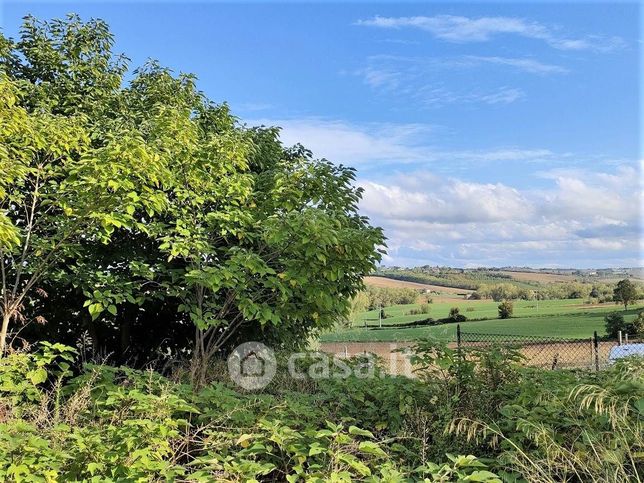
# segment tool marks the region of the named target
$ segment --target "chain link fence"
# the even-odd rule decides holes
[[[621,345],[625,347],[644,343],[643,339],[606,340],[595,333],[586,338],[565,338],[472,332],[461,330],[461,326],[457,324],[452,341],[447,344],[451,348],[467,347],[490,348],[494,346],[510,347],[518,351],[524,357],[523,365],[553,370],[562,369],[576,369],[601,370],[611,363],[610,355],[614,348]],[[379,357],[387,371],[392,374],[411,376],[413,372],[410,360],[412,342],[337,342],[322,344],[321,350],[341,358],[349,358],[357,355],[374,354]]]
[[[494,345],[515,348],[524,358],[524,365],[552,369],[583,369],[600,370],[611,363],[610,356],[612,349],[624,343],[633,344],[641,341],[632,339],[623,341],[599,338],[596,332],[588,338],[568,339],[543,336],[533,336],[502,334],[481,333],[462,331],[458,326],[457,331],[457,347],[490,347]]]

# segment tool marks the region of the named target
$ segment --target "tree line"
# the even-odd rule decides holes
[[[579,282],[564,282],[545,284],[535,289],[520,287],[512,283],[484,284],[478,287],[476,291],[469,297],[473,299],[491,299],[495,301],[512,300],[579,299],[584,299],[591,303],[622,302],[625,291],[621,287],[626,283],[628,294],[627,301],[637,300],[644,297],[644,290],[641,285],[626,279],[615,284],[606,283],[594,284]]]

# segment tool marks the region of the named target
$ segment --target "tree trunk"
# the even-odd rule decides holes
[[[129,317],[129,311],[126,310],[124,319],[120,327],[120,353],[121,363],[125,365],[128,354],[128,350],[130,346],[131,338],[131,321]]]
[[[195,333],[195,343],[191,361],[191,382],[194,387],[200,387],[204,383],[207,361],[205,350],[204,332],[200,329],[196,328]]]
[[[3,313],[2,324],[0,331],[0,358],[3,356],[6,349],[6,342],[8,330],[9,323],[11,318],[11,313],[6,311]]]

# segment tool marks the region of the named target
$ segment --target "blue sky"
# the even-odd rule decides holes
[[[302,142],[320,156],[356,167],[366,195],[360,209],[386,231],[389,249],[385,265],[437,264],[459,266],[525,265],[555,267],[642,266],[640,123],[640,11],[636,3],[481,3],[361,3],[351,4],[257,3],[237,4],[215,3],[4,2],[2,11],[3,33],[15,37],[23,15],[30,13],[42,18],[60,17],[69,12],[107,20],[116,36],[115,51],[127,53],[135,67],[153,57],[176,71],[196,73],[201,87],[215,101],[227,101],[238,116],[248,123],[282,125],[285,143]]]

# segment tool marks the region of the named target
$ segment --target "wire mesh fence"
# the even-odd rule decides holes
[[[642,339],[609,340],[598,337],[596,333],[591,334],[586,338],[561,338],[545,336],[536,336],[472,332],[464,330],[458,324],[454,331],[454,337],[447,345],[452,348],[466,347],[489,348],[500,346],[517,350],[523,357],[523,365],[553,370],[562,369],[577,369],[600,370],[611,364],[611,353],[617,346],[629,347],[644,343]],[[382,361],[385,370],[396,375],[409,375],[414,373],[410,360],[412,342],[337,342],[323,344],[321,348],[323,352],[332,353],[341,358],[349,358],[357,355],[374,354]]]
[[[514,348],[523,356],[525,365],[552,369],[570,369],[574,368],[600,370],[611,363],[611,353],[613,349],[621,344],[619,340],[608,340],[598,337],[596,332],[588,338],[568,339],[543,336],[533,336],[502,334],[481,333],[462,331],[457,327],[457,347],[491,347],[495,345]],[[629,340],[630,344],[636,344],[639,340]]]
[[[567,368],[583,368],[596,370],[608,363],[608,355],[613,344],[600,343],[599,339],[595,336],[584,339],[563,339],[541,336],[523,336],[507,334],[499,334],[481,333],[460,331],[460,337],[457,336],[457,346],[462,347],[483,347],[501,346],[514,349],[523,356],[525,365],[552,369]]]
[[[321,345],[321,350],[331,354],[342,359],[346,359],[358,356],[370,354],[375,355],[379,360],[383,369],[391,375],[398,375],[410,377],[414,377],[413,366],[411,362],[412,353],[410,347],[414,344],[411,342],[340,342],[336,343],[326,343]]]

